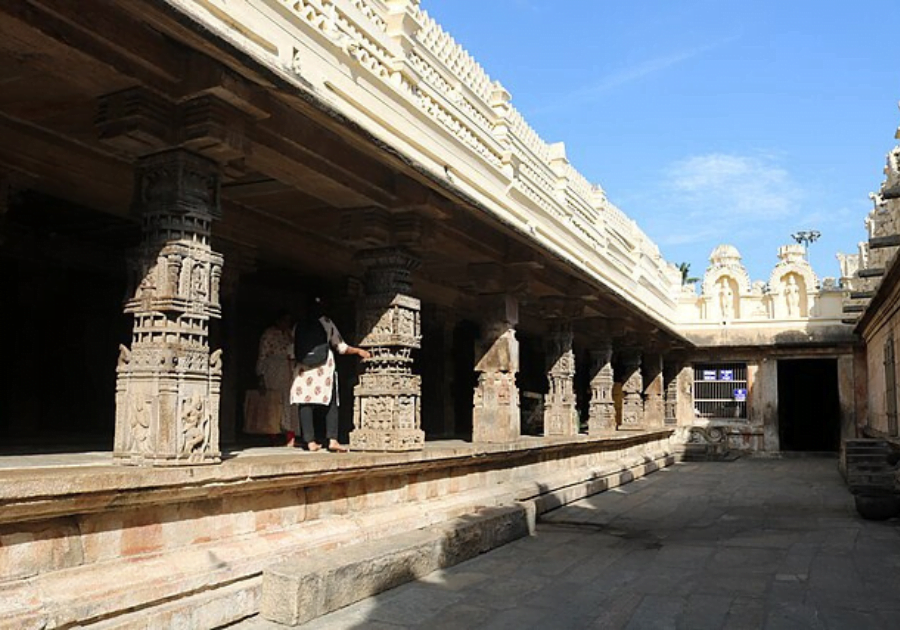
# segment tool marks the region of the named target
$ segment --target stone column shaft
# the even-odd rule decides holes
[[[575,360],[573,348],[573,334],[571,320],[554,320],[550,330],[548,353],[548,371],[549,391],[544,402],[544,436],[564,436],[577,435],[579,431],[579,421],[576,405],[576,398],[574,388]]]
[[[354,429],[350,435],[350,445],[355,450],[384,451],[399,451],[420,450],[424,444],[424,433],[421,429],[421,377],[412,373],[413,351],[421,346],[420,301],[411,296],[411,272],[419,266],[418,259],[397,246],[362,251],[357,258],[366,267],[365,294],[361,301],[358,324],[361,341],[359,345],[372,353],[372,358],[364,362],[364,372],[355,388]]]
[[[664,388],[665,392],[664,413],[664,425],[677,425],[678,383],[678,376],[680,369],[680,364],[666,362],[664,369]]]
[[[625,349],[620,352],[620,369],[622,373],[622,393],[623,393],[621,430],[640,430],[644,428],[644,408],[642,396],[643,388],[643,380],[641,372],[641,351],[637,349]]]
[[[663,359],[661,354],[655,353],[647,353],[643,357],[641,368],[644,388],[644,425],[649,428],[663,427],[665,414],[664,403]]]
[[[514,330],[518,320],[518,303],[514,297],[507,295],[481,297],[485,319],[482,328],[483,341],[477,355],[478,359],[475,369],[479,374],[479,380],[474,392],[473,405],[473,442],[512,442],[520,436],[520,418],[519,393],[515,379],[519,368],[519,344]]]
[[[613,369],[611,361],[613,352],[611,342],[607,342],[601,348],[591,351],[592,375],[590,386],[591,397],[589,407],[588,433],[592,436],[607,435],[616,430],[616,423],[615,404],[613,395],[614,379]]]
[[[142,219],[144,242],[133,259],[133,292],[124,309],[135,317],[131,349],[121,345],[117,371],[116,424],[114,459],[120,463],[162,465],[213,463],[219,461],[219,403],[222,368],[221,350],[210,353],[208,338],[208,320],[220,317],[219,296],[223,257],[212,251],[209,241],[212,220],[219,217],[219,169],[213,161],[183,150],[172,150],[142,158],[137,165],[133,209]]]

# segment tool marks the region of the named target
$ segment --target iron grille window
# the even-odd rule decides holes
[[[694,365],[694,399],[695,411],[701,418],[725,420],[747,420],[747,407],[748,387],[746,363],[704,363]]]
[[[894,344],[894,340],[893,335],[890,335],[884,345],[885,394],[885,406],[888,424],[888,431],[890,435],[894,436],[898,434],[897,412],[897,392]]]

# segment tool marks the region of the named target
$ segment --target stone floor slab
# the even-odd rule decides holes
[[[564,629],[569,628],[672,628],[679,630],[786,628],[860,629],[896,627],[900,614],[900,528],[897,521],[870,523],[857,518],[851,497],[837,471],[837,460],[802,458],[794,459],[745,459],[728,463],[690,463],[553,511],[538,524],[536,536],[525,538],[451,568],[321,618],[307,628],[347,628],[516,628]]]

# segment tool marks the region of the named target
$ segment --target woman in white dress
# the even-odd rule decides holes
[[[265,330],[260,340],[256,371],[258,379],[259,402],[254,414],[248,414],[246,432],[274,436],[283,431],[287,432],[289,444],[293,446],[293,434],[299,431],[298,422],[292,411],[290,401],[290,390],[293,378],[293,319],[289,313],[282,313],[274,324]]]

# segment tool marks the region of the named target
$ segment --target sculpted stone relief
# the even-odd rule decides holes
[[[750,282],[736,249],[725,245],[717,247],[710,256],[711,263],[705,272],[699,297],[688,291],[681,304],[689,304],[693,299],[695,306],[691,307],[698,321],[706,321],[712,323],[769,320],[794,320],[820,317],[823,313],[833,318],[840,308],[841,292],[861,289],[866,281],[855,277],[856,271],[862,266],[863,250],[860,255],[838,255],[842,277],[840,285],[833,278],[821,283],[809,264],[805,247],[799,244],[791,244],[778,248],[779,261],[773,269],[768,282],[758,281]],[[690,311],[686,309],[684,313],[690,318]],[[821,306],[823,298],[825,306]]]
[[[598,435],[612,432],[616,430],[615,405],[613,397],[614,377],[612,363],[612,349],[611,344],[592,353],[594,375],[590,382],[591,397],[589,408],[588,430],[590,435]]]
[[[888,153],[886,166],[884,170],[885,180],[880,191],[884,199],[895,199],[900,198],[900,146],[896,146]]]
[[[572,347],[573,335],[570,321],[557,321],[551,328],[549,335],[548,359],[549,363],[547,376],[549,383],[549,390],[544,403],[544,427],[545,435],[576,435],[579,429],[574,389],[575,359]]]
[[[642,428],[644,423],[644,403],[642,395],[644,389],[643,378],[641,371],[641,352],[633,349],[626,349],[621,352],[620,361],[623,379],[622,386],[623,399],[622,404],[622,427],[628,429]]]
[[[800,289],[794,274],[785,276],[786,280],[783,282],[784,290],[783,288],[787,317],[794,318],[802,316],[800,309]]]
[[[720,314],[723,320],[731,320],[736,318],[737,309],[736,308],[736,296],[733,287],[733,281],[727,276],[722,276],[716,286],[717,300]]]
[[[365,295],[360,301],[359,333],[360,345],[371,352],[372,357],[364,362],[364,371],[354,389],[354,429],[350,435],[350,446],[357,450],[376,450],[397,451],[422,449],[425,434],[421,429],[421,411],[420,407],[421,377],[412,373],[412,351],[421,345],[420,301],[408,295],[411,288],[411,271],[419,266],[419,260],[400,248],[383,248],[361,252],[359,259],[367,268],[365,280]]]
[[[132,299],[127,302],[124,310],[134,316],[134,329],[131,348],[121,347],[117,364],[117,416],[115,458],[123,463],[184,464],[219,462],[218,441],[219,384],[221,377],[221,349],[210,354],[208,343],[208,319],[219,316],[218,292],[211,291],[211,274],[221,275],[223,259],[208,246],[211,219],[218,214],[218,196],[216,164],[184,151],[173,151],[148,157],[139,164],[134,208],[143,218],[144,242],[135,255],[135,268],[144,271]]]

